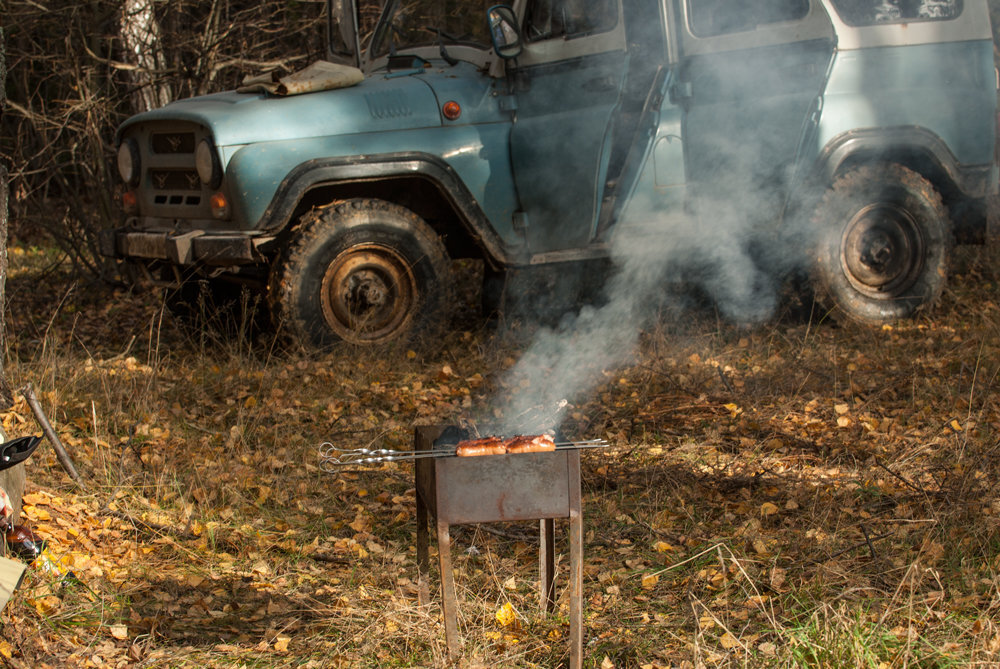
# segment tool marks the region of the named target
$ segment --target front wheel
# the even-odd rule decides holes
[[[272,271],[268,297],[280,326],[306,348],[323,349],[341,341],[357,344],[372,345],[414,340],[420,336],[431,336],[444,326],[453,306],[451,264],[442,241],[422,219],[403,207],[377,200],[350,200],[304,214],[294,238]]]
[[[860,323],[877,325],[911,317],[938,299],[944,287],[951,239],[946,209],[932,184],[920,175],[898,164],[872,164],[854,168],[838,177],[821,201],[814,218],[818,239],[815,252],[814,281],[818,301],[835,314]]]

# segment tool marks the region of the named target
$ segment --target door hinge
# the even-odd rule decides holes
[[[687,100],[693,97],[693,88],[692,83],[688,81],[684,82],[679,81],[670,86],[670,101],[675,104],[681,101]]]

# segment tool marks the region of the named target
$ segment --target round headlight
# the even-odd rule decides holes
[[[212,142],[208,139],[203,139],[197,146],[195,154],[195,164],[198,175],[202,183],[214,189],[221,185],[222,176],[221,167],[216,150]]]
[[[117,157],[117,164],[120,176],[129,185],[134,186],[138,184],[140,172],[140,158],[138,146],[135,140],[130,138],[123,141],[119,147]]]

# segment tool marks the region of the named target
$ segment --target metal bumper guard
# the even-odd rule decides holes
[[[274,240],[273,236],[253,236],[245,234],[213,233],[202,231],[179,232],[143,231],[129,227],[103,231],[101,238],[101,253],[107,256],[121,258],[136,258],[167,261],[179,265],[189,265],[197,262],[212,265],[249,264],[263,262],[265,258],[260,249],[263,245]]]

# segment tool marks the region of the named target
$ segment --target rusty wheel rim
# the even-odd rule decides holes
[[[418,295],[416,279],[409,263],[396,250],[376,244],[360,244],[344,251],[331,262],[323,276],[320,297],[323,314],[328,326],[341,338],[348,341],[371,343],[391,339],[404,330],[413,317]]]
[[[857,213],[848,224],[842,239],[840,253],[841,265],[846,276],[855,289],[867,296],[882,299],[892,299],[905,295],[922,272],[925,243],[919,227],[908,211],[901,207],[889,204],[868,205]]]

